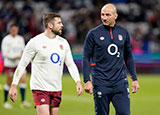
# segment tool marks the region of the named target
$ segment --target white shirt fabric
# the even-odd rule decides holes
[[[18,64],[20,60],[18,59],[15,60],[16,57],[21,57],[23,51],[25,46],[24,38],[22,37],[23,36],[17,35],[14,37],[9,34],[10,35],[8,35],[5,37],[4,38],[2,41],[1,50],[2,48],[2,55],[4,59],[4,66],[7,67],[17,67]]]
[[[12,84],[18,84],[18,82],[24,70],[29,63],[31,61],[32,61],[31,78],[30,82],[30,86],[31,90],[35,90],[52,91],[61,91],[62,89],[62,81],[63,67],[64,63],[65,63],[72,77],[75,81],[75,82],[80,81],[79,73],[77,68],[73,60],[69,44],[68,43],[65,39],[57,35],[56,38],[51,39],[44,35],[46,34],[42,33],[31,39],[26,46],[23,53],[22,57],[14,74],[14,78]]]

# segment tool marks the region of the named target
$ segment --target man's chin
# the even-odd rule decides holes
[[[107,23],[102,23],[106,26],[109,26],[109,24]]]
[[[62,33],[62,31],[58,31],[54,34],[59,35],[63,34]]]
[[[62,33],[63,32],[58,32],[57,35],[61,35]]]
[[[57,35],[61,35],[62,33],[63,32],[58,32],[52,31],[53,33]]]
[[[59,34],[60,36],[62,33],[62,31],[60,31]]]

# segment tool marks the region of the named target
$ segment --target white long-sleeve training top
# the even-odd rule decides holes
[[[52,91],[61,91],[62,89],[62,81],[63,67],[64,63],[65,63],[71,75],[75,82],[80,81],[79,73],[77,67],[74,62],[72,57],[70,47],[67,41],[63,38],[57,35],[56,38],[52,39],[49,38],[43,33],[36,36],[29,41],[24,49],[22,57],[14,74],[14,76],[12,84],[16,84],[17,85],[21,76],[22,76],[24,70],[31,60],[32,63],[31,74],[30,86],[31,90],[35,90]]]
[[[21,57],[23,51],[25,46],[24,38],[22,36],[18,35],[17,35],[14,37],[9,34],[10,35],[5,36],[3,40],[2,41],[1,50],[2,48],[2,55],[4,59],[4,66],[7,67],[17,67],[18,64],[20,60],[19,59],[15,59],[13,58],[20,57]]]

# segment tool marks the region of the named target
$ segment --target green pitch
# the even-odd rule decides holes
[[[130,93],[131,101],[131,115],[158,115],[160,112],[160,75],[153,75],[155,74],[146,75],[140,74],[142,75],[138,75],[138,76],[140,87],[139,91],[135,94]],[[59,110],[59,115],[94,115],[94,107],[93,96],[88,94],[84,92],[82,96],[78,97],[76,91],[74,82],[68,74],[65,74],[63,78],[63,88],[62,101],[61,106]],[[34,105],[31,92],[29,89],[29,75],[27,78],[27,85],[28,83],[27,91],[26,100],[31,103],[32,103],[32,107],[28,108],[20,108],[19,103],[20,105],[20,95],[18,95],[18,99],[15,103],[9,102],[13,104],[14,108],[15,109],[8,110],[4,109],[3,104],[4,95],[2,89],[5,82],[5,78],[3,74],[1,75],[0,76],[0,115],[36,115],[36,109],[34,109],[33,105]],[[112,106],[111,104],[111,108],[110,115],[114,115],[115,114]],[[131,92],[131,81],[129,77],[130,89]]]

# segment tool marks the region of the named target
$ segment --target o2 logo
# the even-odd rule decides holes
[[[55,53],[52,53],[50,57],[50,61],[51,59],[52,63],[57,64],[59,64],[60,67],[61,65],[61,63],[59,54]]]
[[[112,55],[117,55],[117,57],[120,57],[120,52],[118,52],[118,46],[114,44],[110,44],[108,47],[108,49],[107,49],[109,54]],[[112,52],[111,50],[112,46],[115,50]]]

